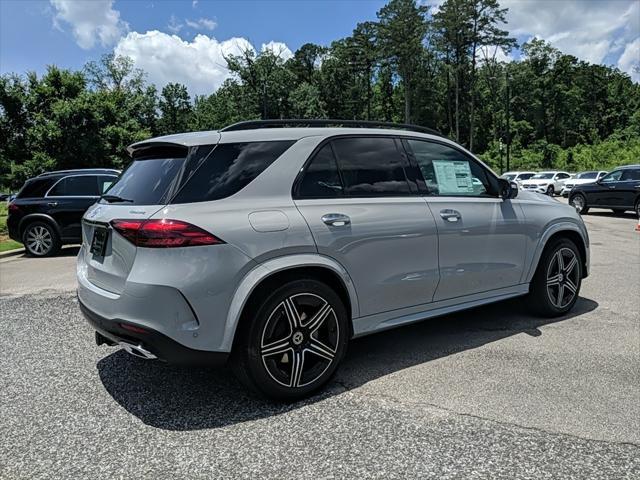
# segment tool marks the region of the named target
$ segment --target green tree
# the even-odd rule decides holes
[[[428,6],[419,5],[413,0],[392,0],[378,12],[378,36],[381,53],[387,60],[403,83],[404,101],[404,122],[411,123],[411,105],[413,88],[416,74],[423,49],[423,41],[427,32],[428,25],[426,17]]]
[[[185,86],[177,83],[168,83],[162,90],[161,96],[158,104],[161,115],[159,122],[161,134],[167,134],[178,133],[187,131],[190,119],[191,109],[190,97]]]

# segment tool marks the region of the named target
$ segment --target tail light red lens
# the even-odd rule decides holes
[[[112,227],[124,237],[136,246],[152,248],[165,248],[210,245],[222,244],[224,242],[212,234],[198,227],[183,221],[167,219],[139,220],[117,219],[111,221]]]
[[[17,205],[13,203],[9,203],[8,207],[8,211],[11,212],[18,212],[20,209]]]

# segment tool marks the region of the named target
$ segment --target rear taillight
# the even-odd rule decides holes
[[[154,248],[165,248],[210,245],[222,244],[224,242],[212,234],[198,227],[183,221],[166,219],[140,220],[117,219],[111,221],[112,227],[120,234],[136,246]]]
[[[8,207],[8,211],[10,212],[14,212],[15,213],[19,211],[21,209],[14,203],[9,203]]]

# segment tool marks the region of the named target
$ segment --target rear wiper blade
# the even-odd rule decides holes
[[[100,198],[105,200],[110,203],[121,202],[126,202],[133,203],[133,200],[128,199],[120,197],[116,195],[111,195],[105,194],[100,197]]]

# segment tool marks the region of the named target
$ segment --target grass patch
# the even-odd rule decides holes
[[[0,252],[17,249],[19,248],[23,248],[23,245],[8,238],[9,237],[0,236]]]
[[[0,252],[11,250],[23,247],[21,243],[16,242],[12,240],[8,237],[8,233],[6,223],[8,212],[8,202],[0,202]]]

